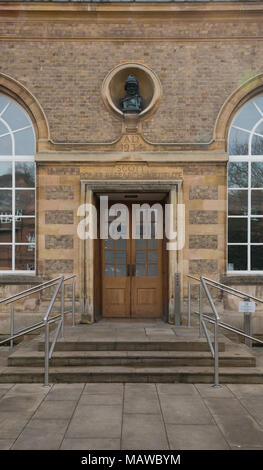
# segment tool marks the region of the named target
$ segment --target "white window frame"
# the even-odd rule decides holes
[[[258,98],[256,96],[255,98],[246,103],[244,106],[248,103],[253,103],[261,116],[251,130],[241,128],[232,124],[229,130],[229,135],[232,128],[251,134],[249,135],[248,142],[248,155],[229,155],[229,163],[234,162],[234,163],[243,162],[248,163],[248,184],[246,188],[239,187],[235,188],[229,187],[227,179],[227,274],[238,275],[252,275],[263,274],[263,270],[251,270],[251,246],[262,246],[263,250],[263,243],[251,243],[251,220],[253,217],[258,218],[263,218],[263,215],[253,215],[251,212],[251,191],[263,190],[263,181],[262,183],[262,187],[256,188],[251,187],[251,164],[257,162],[263,162],[263,155],[251,155],[252,138],[256,135],[263,138],[263,134],[256,133],[255,130],[263,121],[263,112],[254,101]],[[248,211],[247,215],[229,215],[228,210],[228,196],[229,190],[233,191],[246,190],[248,191]],[[231,218],[243,218],[247,219],[247,243],[234,243],[228,242],[228,220]],[[248,270],[228,270],[228,246],[247,246],[247,262]]]
[[[5,95],[1,95],[9,100],[8,102],[0,112],[0,120],[7,128],[9,132],[0,135],[0,146],[1,144],[1,137],[10,134],[12,146],[12,155],[0,155],[0,162],[12,162],[12,187],[1,187],[0,190],[5,190],[12,191],[12,214],[9,215],[12,217],[12,242],[0,243],[0,249],[4,246],[12,246],[12,269],[8,270],[0,270],[0,275],[20,274],[31,275],[31,276],[36,274],[36,166],[34,170],[35,186],[33,187],[16,187],[15,182],[15,164],[18,162],[35,162],[35,155],[15,155],[15,141],[14,134],[30,128],[32,129],[35,141],[36,142],[34,127],[29,116],[23,108],[23,111],[31,124],[19,129],[12,130],[8,124],[4,119],[4,113],[10,104],[14,103],[18,106],[22,107],[12,99]],[[15,223],[17,219],[21,217],[21,216],[15,214],[15,190],[25,190],[34,191],[34,200],[35,210],[33,215],[23,215],[23,218],[34,219],[35,221],[35,243],[16,243],[15,238]],[[15,269],[15,246],[34,246],[34,270],[21,270]]]

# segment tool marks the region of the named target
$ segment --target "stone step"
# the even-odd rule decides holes
[[[95,338],[92,340],[90,339],[86,341],[81,340],[79,341],[58,340],[55,347],[55,351],[192,351],[210,351],[209,346],[206,339],[191,340],[181,339],[172,340],[168,339],[162,340],[156,340],[152,339],[147,341],[143,340],[139,341],[130,340],[120,341],[117,340],[101,341]],[[39,351],[43,351],[45,347],[45,342],[40,340],[38,344]],[[219,351],[225,351],[225,341],[219,341]]]
[[[144,367],[106,366],[102,367],[98,366],[91,366],[89,367],[62,367],[60,368],[50,367],[49,372],[49,383],[79,383],[102,382],[120,382],[124,383],[128,382],[169,383],[214,383],[214,371],[213,367],[150,367],[151,368]],[[242,367],[234,368],[220,367],[219,373],[220,383],[250,383],[263,383],[263,368],[255,367]],[[5,367],[1,369],[0,379],[0,383],[44,383],[44,368]]]
[[[150,367],[193,366],[213,366],[214,362],[210,352],[190,351],[55,351],[50,362],[50,366],[58,367],[73,366],[83,367],[88,366],[118,366],[141,367]],[[241,349],[237,351],[226,351],[220,353],[219,364],[224,367],[255,367],[256,363],[255,357],[248,351]],[[24,350],[21,349],[11,354],[8,359],[8,365],[14,367],[39,367],[43,366],[44,360],[44,352]]]

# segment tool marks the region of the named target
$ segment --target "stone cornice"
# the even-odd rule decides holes
[[[185,151],[175,152],[133,152],[129,153],[121,152],[81,152],[49,152],[37,153],[35,160],[39,163],[76,163],[89,164],[96,163],[96,165],[103,164],[128,163],[145,163],[150,165],[155,164],[161,164],[196,163],[204,162],[205,163],[224,163],[228,161],[228,154],[224,152],[189,152]]]
[[[163,21],[179,20],[192,21],[227,21],[231,20],[240,21],[253,21],[258,20],[263,14],[263,6],[262,2],[253,1],[251,2],[238,2],[234,1],[224,2],[217,1],[209,2],[132,2],[97,3],[91,2],[29,2],[0,2],[0,17],[8,17],[19,21],[29,20],[66,21],[110,21],[118,19],[123,22],[133,20]]]

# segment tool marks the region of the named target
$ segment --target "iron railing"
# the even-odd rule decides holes
[[[75,327],[75,281],[76,275],[72,275],[68,277],[60,276],[51,280],[25,290],[1,300],[0,303],[4,303],[11,306],[10,315],[10,337],[0,341],[0,345],[9,342],[12,350],[14,343],[14,339],[18,338],[32,332],[45,327],[45,337],[44,382],[44,386],[49,387],[49,360],[51,359],[59,334],[64,338],[64,327],[65,315],[72,312],[72,326]],[[42,321],[39,322],[15,332],[15,324],[14,303],[31,295],[35,294],[51,287],[56,285],[56,287]],[[65,282],[72,279],[72,305],[70,310],[65,311]],[[56,315],[50,316],[55,302],[60,291],[61,291],[61,300],[60,313]],[[50,325],[58,321],[58,324],[53,340],[50,347]]]
[[[256,297],[220,283],[206,277],[202,276],[198,278],[191,275],[186,276],[199,282],[199,311],[194,311],[193,313],[199,316],[199,334],[202,338],[202,332],[204,332],[206,338],[214,361],[214,387],[220,387],[219,380],[219,349],[218,345],[219,341],[219,328],[221,328],[235,333],[248,339],[251,343],[254,341],[263,344],[263,342],[244,331],[227,324],[227,323],[221,321],[211,294],[209,290],[208,286],[213,287],[234,296],[247,300],[252,299],[263,304],[263,300]],[[203,291],[204,291],[211,307],[213,316],[203,313]],[[188,285],[188,327],[191,327],[191,283],[189,280]],[[206,326],[206,322],[214,325],[214,342],[211,341],[210,332]]]

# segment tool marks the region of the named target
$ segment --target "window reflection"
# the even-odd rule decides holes
[[[6,217],[12,214],[12,191],[10,190],[0,190],[0,217],[1,223],[7,223],[10,221],[10,217]]]
[[[252,190],[251,193],[251,214],[254,215],[263,215],[263,190]]]
[[[228,242],[231,243],[247,243],[247,218],[229,218],[228,221]]]
[[[15,239],[16,243],[30,243],[31,245],[35,243],[35,219],[33,218],[22,218],[24,217],[15,220]]]
[[[248,186],[248,163],[244,162],[230,162],[228,165],[228,186],[232,188],[247,188]],[[262,170],[263,172],[263,167]]]
[[[262,271],[263,269],[263,251],[262,246],[251,246],[251,270],[254,271]]]
[[[148,267],[148,276],[154,277],[158,275],[158,265],[156,264],[149,264]]]
[[[15,249],[15,268],[16,270],[20,270],[31,271],[35,269],[35,255],[34,250],[31,249],[30,244],[29,246],[25,245],[20,245],[22,246],[16,246]]]
[[[34,215],[35,209],[35,193],[34,191],[26,190],[16,190],[15,199],[15,203],[16,211],[22,211],[22,215]]]
[[[0,270],[11,270],[12,268],[12,245],[8,246],[10,245],[1,246],[0,244]]]
[[[15,173],[16,187],[23,187],[34,188],[35,186],[35,166],[34,162],[20,162],[15,164]]]
[[[251,221],[251,242],[254,243],[263,243],[263,218],[252,218]],[[261,248],[262,252],[263,250],[263,246],[259,248]]]
[[[263,138],[259,136],[256,135],[252,137],[251,152],[252,155],[263,155]]]
[[[244,129],[251,130],[262,116],[261,115],[255,105],[253,99],[253,102],[248,102],[241,111],[237,115],[234,121],[234,125],[236,125],[236,126]],[[255,103],[257,104],[262,105],[259,103]]]
[[[144,264],[136,264],[136,276],[145,276],[146,274],[146,265]]]
[[[11,217],[5,218],[7,217],[1,217],[0,215],[0,243],[12,243],[12,219]]]
[[[0,189],[1,187],[3,188],[12,187],[12,163],[10,162],[0,162]]]
[[[246,271],[247,269],[247,246],[241,246],[243,245],[239,246],[229,246],[228,249],[228,269],[232,271]]]
[[[252,162],[251,165],[251,187],[254,188],[258,188],[262,187],[263,189],[263,162]]]
[[[112,264],[105,264],[104,272],[105,276],[109,277],[113,277],[114,275],[114,265]]]
[[[230,155],[247,155],[248,153],[248,143],[249,133],[232,128],[230,132],[229,139],[229,146],[228,150]]]
[[[126,269],[126,264],[117,264],[116,267],[116,276],[118,277],[122,277],[126,276],[126,272],[127,268]]]
[[[246,190],[229,190],[228,193],[228,211],[229,215],[247,215],[248,211],[248,191]]]
[[[9,135],[1,137],[0,144],[0,155],[5,155],[7,156],[12,155],[12,142],[11,137],[12,136]]]
[[[20,132],[17,132],[13,135],[15,135],[15,153],[18,155],[34,155],[35,151],[35,146],[33,129],[29,128]]]

